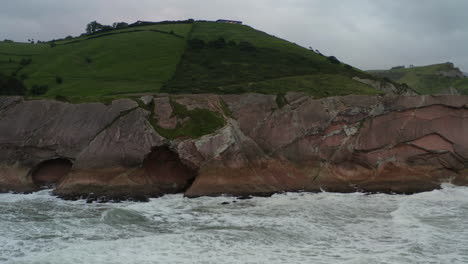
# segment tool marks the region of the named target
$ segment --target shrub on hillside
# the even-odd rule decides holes
[[[89,34],[94,34],[94,33],[102,28],[102,24],[101,24],[96,21],[91,21],[93,22],[88,23],[86,27],[86,33]]]
[[[70,102],[70,101],[66,96],[60,95],[56,95],[55,98],[55,100],[60,101],[66,102]]]
[[[22,81],[15,78],[15,77],[11,76],[7,76],[0,73],[0,95],[24,95],[26,90],[26,89]]]
[[[22,58],[20,62],[20,65],[24,66],[28,65],[32,63],[32,59],[30,58]]]
[[[28,77],[29,76],[25,73],[22,73],[19,77],[19,79],[23,81],[27,79]]]
[[[56,83],[58,84],[62,84],[63,82],[63,81],[62,77],[58,76],[56,76]]]
[[[48,86],[46,85],[38,85],[36,84],[32,86],[30,93],[35,96],[43,95],[43,94],[47,93],[48,89]]]
[[[328,61],[334,64],[340,64],[341,62],[334,56],[330,56],[326,58],[328,59]]]
[[[288,102],[285,96],[287,94],[283,91],[281,91],[277,93],[276,98],[275,100],[278,107],[278,108],[282,108],[284,106],[288,104]]]
[[[191,39],[188,41],[188,45],[190,49],[198,50],[199,49],[203,49],[205,46],[205,42],[203,40],[195,38],[196,39]]]
[[[239,44],[239,48],[241,51],[252,52],[256,51],[256,47],[252,44],[249,42],[245,41],[241,41]]]
[[[108,25],[102,25],[102,26],[98,32],[106,32],[110,31],[114,29],[112,26]]]
[[[226,47],[227,44],[224,38],[223,37],[219,37],[217,40],[211,41],[208,43],[209,46],[213,48],[220,49]]]
[[[128,23],[124,22],[114,22],[112,26],[114,27],[112,28],[119,29],[126,28],[130,25]]]

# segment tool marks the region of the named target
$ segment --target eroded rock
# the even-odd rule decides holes
[[[457,184],[467,184],[468,144],[468,96],[351,96],[327,98],[315,100],[302,93],[286,94],[288,103],[279,109],[274,96],[257,94],[229,95],[186,95],[154,97],[154,112],[140,108],[133,100],[119,100],[108,106],[99,103],[74,105],[55,101],[25,101],[21,98],[0,99],[0,191],[34,191],[40,182],[58,182],[56,193],[65,198],[87,198],[91,192],[93,199],[118,200],[133,198],[143,200],[169,193],[185,192],[188,197],[227,195],[239,196],[264,195],[286,191],[315,191],[413,193],[439,188],[442,182],[451,181]],[[218,114],[225,119],[225,125],[197,138],[182,137],[170,140],[164,138],[157,133],[151,123],[152,117],[161,128],[172,129],[184,120],[173,115],[172,101],[188,110],[205,109]],[[62,178],[52,173],[32,172],[40,164],[57,158],[73,161],[73,168]]]

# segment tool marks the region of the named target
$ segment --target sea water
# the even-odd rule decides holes
[[[255,198],[248,200],[238,200],[226,197],[189,199],[179,195],[168,195],[146,203],[126,202],[115,204],[88,204],[84,201],[65,201],[52,196],[50,189],[27,195],[13,194],[0,194],[0,263],[113,263],[328,263],[468,263],[468,188],[446,186],[442,189],[408,196],[379,194],[296,193],[278,194],[268,198]]]

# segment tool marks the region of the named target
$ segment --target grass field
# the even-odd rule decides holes
[[[366,85],[348,78],[344,76],[331,74],[316,74],[314,75],[308,75],[288,77],[268,80],[264,81],[241,84],[237,84],[223,87],[220,88],[227,93],[230,91],[237,92],[253,92],[269,94],[281,94],[289,91],[304,92],[316,98],[321,98],[331,96],[341,96],[353,94],[358,94],[377,95],[382,93]]]
[[[358,76],[369,79],[369,75],[339,62],[332,62],[324,56],[297,45],[256,30],[248,26],[217,23],[196,22],[190,35],[192,40],[202,40],[204,45],[193,48],[189,45],[174,76],[161,91],[172,93],[208,92],[219,93],[232,93],[253,92],[276,93],[280,85],[283,91],[304,90],[306,85],[315,85],[308,90],[313,94],[323,96],[328,92],[330,96],[354,93],[374,94],[378,92],[364,84],[357,85],[351,77]],[[212,43],[221,38],[225,41],[225,45],[216,45]],[[297,78],[296,83],[302,83],[301,89],[290,81]],[[251,45],[251,49],[245,49],[245,43]],[[363,85],[367,89],[361,89]],[[323,92],[316,90],[321,88]],[[252,87],[251,83],[256,83]]]
[[[405,83],[418,92],[422,94],[435,94],[448,91],[447,90],[451,87],[455,88],[462,94],[468,95],[468,78],[445,77],[440,75],[440,72],[444,72],[457,70],[452,63],[444,63],[438,64],[410,68],[406,68],[386,70],[381,70],[369,71],[370,73],[380,77],[385,77],[400,83]]]
[[[186,43],[185,39],[169,34],[150,31],[154,29],[167,31],[171,30],[180,35],[187,36],[191,28],[191,24],[176,24],[172,25],[155,25],[137,28],[144,31],[124,33],[89,39],[80,38],[69,40],[67,42],[81,40],[74,43],[52,47],[48,44],[25,44],[0,42],[0,71],[10,74],[20,67],[19,62],[24,58],[29,58],[33,61],[18,71],[17,76],[25,76],[25,84],[29,87],[35,85],[46,85],[50,87],[45,97],[54,97],[58,95],[67,96],[87,97],[113,95],[124,93],[151,92],[158,92],[162,84],[170,79],[173,75],[184,51]],[[60,85],[56,80],[57,76],[64,80]],[[64,41],[58,44],[68,43]]]
[[[251,43],[255,46],[261,48],[270,48],[281,52],[294,54],[314,59],[320,61],[326,61],[326,58],[303,47],[260,31],[248,26],[235,24],[200,22],[195,22],[191,38],[196,38],[208,41],[221,37],[225,38],[228,41],[236,41],[234,42],[246,41]]]
[[[312,95],[319,97],[356,93],[361,94],[378,94],[376,90],[352,80],[352,77],[373,78],[368,74],[349,66],[297,45],[254,29],[248,26],[207,22],[163,24],[133,27],[54,41],[53,43],[36,44],[0,42],[0,72],[6,75],[14,75],[23,81],[31,97],[34,86],[48,86],[47,93],[34,96],[40,98],[62,98],[73,102],[90,101],[104,101],[120,97],[129,97],[133,94],[162,92],[175,93],[234,93],[253,92],[272,93],[292,91],[306,91]],[[191,48],[191,40],[202,40],[206,45],[202,48]],[[220,48],[209,43],[224,37],[225,45]]]

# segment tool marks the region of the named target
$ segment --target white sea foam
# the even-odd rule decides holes
[[[468,238],[468,188],[447,186],[440,190],[408,196],[321,193],[317,194],[301,193],[275,195],[269,198],[258,198],[231,202],[235,199],[225,197],[190,199],[184,198],[180,195],[170,195],[143,203],[126,202],[119,204],[87,204],[83,201],[69,202],[52,197],[49,190],[27,195],[0,194],[0,263],[213,263],[468,263],[468,254],[465,249]]]

